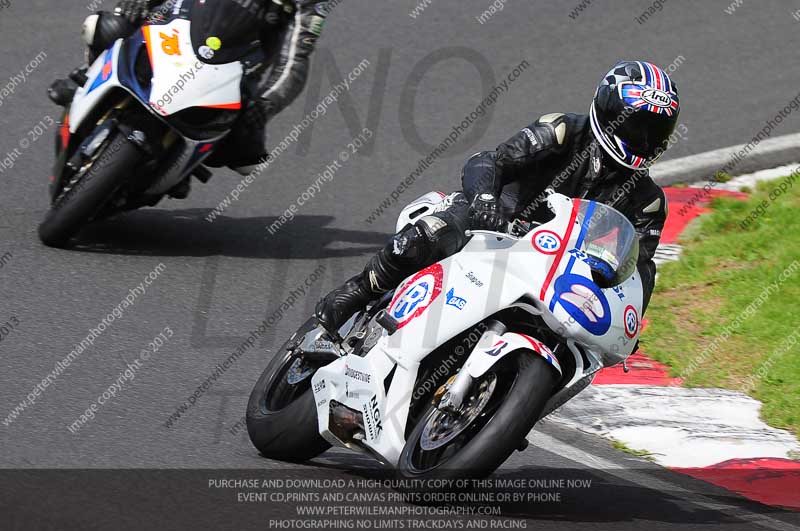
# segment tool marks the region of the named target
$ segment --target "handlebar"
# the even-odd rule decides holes
[[[532,221],[525,221],[516,219],[508,223],[507,230],[508,234],[518,237],[523,237],[529,233],[533,229],[541,225],[543,223]]]
[[[467,230],[466,232],[467,238],[477,234],[485,234],[504,237],[510,237],[514,239],[520,239],[526,235],[536,227],[543,224],[539,222],[531,222],[515,219],[507,224],[506,229],[502,231],[472,230]]]

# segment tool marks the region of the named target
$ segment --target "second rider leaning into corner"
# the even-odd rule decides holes
[[[260,44],[265,60],[256,70],[247,73],[251,93],[236,124],[220,146],[203,164],[214,167],[228,166],[243,175],[247,175],[259,164],[267,159],[266,138],[266,123],[287,107],[303,91],[308,75],[309,61],[329,10],[328,0],[220,0],[209,2],[195,0],[191,6],[193,20],[200,20],[208,26],[224,25],[234,37],[213,43],[220,53],[227,46],[241,46],[256,41]],[[91,64],[95,58],[118,39],[130,36],[146,21],[157,21],[169,17],[173,10],[187,4],[190,0],[125,0],[118,3],[113,13],[101,11],[86,18],[83,27],[83,38],[88,47],[86,63]],[[87,66],[72,71],[69,79],[59,79],[51,85],[48,94],[55,103],[64,106],[71,102],[77,87],[76,82],[83,84]],[[189,178],[169,192],[172,197],[183,198],[189,193]]]
[[[644,290],[643,310],[647,307],[654,285],[656,267],[653,259],[667,215],[667,203],[663,190],[651,179],[647,168],[664,152],[677,123],[680,107],[677,88],[665,71],[650,63],[641,61],[623,61],[614,66],[598,87],[588,115],[556,113],[543,116],[492,152],[481,152],[470,158],[462,172],[463,190],[447,196],[435,212],[404,228],[368,263],[364,271],[327,295],[317,306],[317,319],[329,331],[335,333],[351,316],[370,302],[398,286],[405,278],[459,251],[467,242],[465,231],[472,229],[501,230],[508,220],[546,221],[549,215],[543,192],[549,187],[566,196],[593,200],[614,207],[631,221],[640,239],[638,266]]]

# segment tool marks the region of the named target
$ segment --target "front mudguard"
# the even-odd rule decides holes
[[[522,350],[532,351],[537,355],[543,358],[558,374],[558,379],[562,378],[563,374],[560,364],[552,352],[544,343],[524,334],[509,332],[501,334],[489,329],[484,335],[470,354],[467,360],[443,397],[440,405],[457,409],[461,407],[464,398],[474,382],[487,373],[505,357],[512,353]]]
[[[87,146],[94,140],[101,131],[105,132],[108,139],[121,129],[115,119],[108,118],[97,124],[91,132],[82,139],[78,134],[69,134],[69,115],[67,110],[57,133],[56,148],[56,159],[49,189],[51,202],[55,201],[64,186],[65,180],[70,173],[68,169],[71,160],[73,169],[82,163],[77,153],[85,151]],[[87,153],[87,158],[96,153],[101,145],[97,145],[91,153]]]
[[[474,379],[481,377],[507,355],[516,351],[523,349],[532,351],[543,358],[558,372],[559,376],[563,376],[563,371],[558,361],[553,353],[544,343],[524,334],[510,332],[500,335],[490,330],[481,340],[478,345],[472,352],[466,362],[461,372],[465,371]]]

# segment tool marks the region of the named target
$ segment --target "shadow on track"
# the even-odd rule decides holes
[[[220,215],[212,224],[204,218],[211,211],[203,209],[168,210],[152,210],[136,211],[86,226],[74,241],[73,250],[98,253],[161,256],[223,256],[247,258],[294,259],[319,259],[337,257],[360,256],[374,251],[388,240],[389,235],[375,232],[339,229],[327,226],[336,219],[331,216],[297,216],[271,235],[267,228],[279,218],[268,217],[234,218]]]

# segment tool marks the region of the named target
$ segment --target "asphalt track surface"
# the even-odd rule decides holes
[[[147,274],[163,263],[159,278],[16,421],[0,427],[0,466],[5,468],[144,469],[202,468],[324,472],[345,478],[354,466],[369,475],[371,463],[364,458],[336,450],[312,466],[293,467],[259,458],[242,432],[232,436],[231,429],[242,416],[249,390],[275,348],[309,315],[319,296],[359,268],[392,230],[400,205],[432,189],[455,190],[463,158],[480,149],[490,149],[544,112],[586,110],[595,84],[616,59],[644,57],[667,66],[682,56],[674,77],[680,87],[688,136],[669,153],[672,158],[746,142],[798,93],[800,80],[795,44],[800,23],[791,14],[797,7],[793,1],[744,2],[732,16],[724,12],[729,2],[668,0],[645,25],[634,21],[652,4],[633,0],[592,2],[576,19],[570,18],[574,3],[508,0],[503,10],[481,25],[476,19],[491,3],[487,0],[435,0],[415,19],[409,16],[415,1],[344,0],[329,18],[306,93],[270,126],[270,145],[276,145],[329,90],[337,69],[343,76],[366,58],[371,64],[335,105],[213,224],[203,219],[240,180],[231,171],[219,171],[207,186],[196,183],[189,200],[171,201],[89,227],[73,251],[43,248],[34,232],[46,209],[54,127],[22,149],[20,143],[38,123],[60,118],[44,94],[49,81],[80,62],[79,26],[89,11],[85,1],[14,0],[0,9],[2,85],[39,54],[39,64],[1,102],[0,156],[19,148],[22,155],[1,172],[0,245],[0,323],[19,323],[0,343],[0,418],[4,418]],[[530,525],[543,529],[698,529],[721,524],[727,529],[797,529],[799,516],[758,505],[613,450],[606,441],[544,425],[547,448],[532,447],[514,456],[498,474],[556,471],[594,479],[594,486],[566,501],[526,512]],[[410,172],[503,78],[525,59],[530,65],[464,137],[468,138],[431,166],[376,222],[364,221]],[[271,314],[321,265],[326,269],[278,323],[168,429],[166,420],[263,319]],[[374,145],[349,158],[315,198],[302,206],[294,219],[272,235],[266,230],[343,150],[363,126],[374,132]],[[138,372],[130,383],[75,434],[66,428],[94,401],[166,326],[175,334]],[[200,527],[212,527],[224,515],[228,524],[264,522],[274,507],[240,510],[229,500],[193,512]],[[43,501],[5,476],[3,504],[23,521],[44,509]],[[146,512],[133,503],[119,510],[118,525],[134,527],[168,509],[154,501]],[[92,498],[74,492],[71,506],[58,497],[66,515],[81,503],[90,511]],[[793,113],[774,134],[800,131],[799,113]],[[160,491],[136,495],[143,508]],[[77,516],[61,521],[93,525]]]

